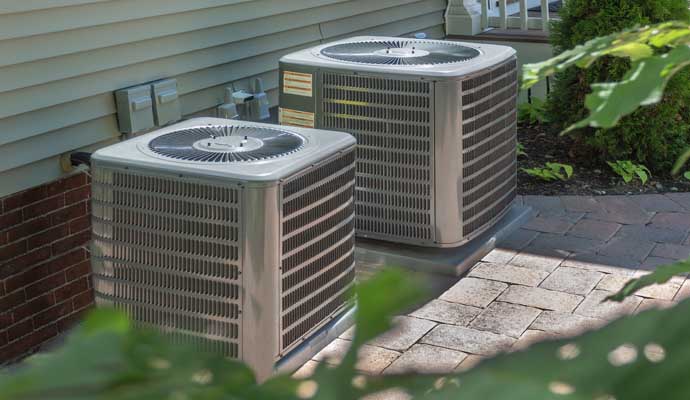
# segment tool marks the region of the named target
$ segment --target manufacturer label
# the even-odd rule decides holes
[[[314,128],[315,124],[315,117],[314,113],[307,112],[283,108],[279,108],[279,123],[282,125],[287,125]]]
[[[308,97],[312,97],[313,85],[313,74],[284,71],[283,76],[283,93]]]

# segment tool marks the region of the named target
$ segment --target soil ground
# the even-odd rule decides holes
[[[523,146],[527,156],[518,156],[518,194],[523,195],[597,195],[624,194],[682,192],[690,192],[690,182],[681,176],[676,178],[652,176],[645,186],[640,181],[636,179],[627,185],[620,176],[614,173],[607,164],[580,157],[573,157],[567,152],[571,148],[572,140],[566,136],[560,136],[547,132],[541,125],[532,125],[521,124],[518,128],[518,140]],[[567,181],[555,181],[547,182],[535,177],[530,176],[521,169],[528,168],[543,167],[546,162],[555,162],[572,165],[574,169],[574,175]]]

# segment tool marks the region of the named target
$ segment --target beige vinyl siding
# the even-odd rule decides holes
[[[83,149],[92,150],[121,139],[117,128],[113,90],[164,78],[177,78],[184,117],[209,114],[223,100],[224,88],[232,83],[236,88],[247,87],[253,77],[263,78],[272,106],[277,104],[277,60],[284,54],[322,42],[352,35],[367,34],[400,36],[424,31],[431,37],[443,37],[443,14],[448,0],[28,0],[0,0],[0,196],[53,180],[61,175],[59,160],[61,154]]]

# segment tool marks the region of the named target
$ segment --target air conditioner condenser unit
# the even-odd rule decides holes
[[[186,121],[100,150],[92,155],[93,195],[93,233],[92,258],[97,305],[123,309],[139,324],[164,331],[174,339],[201,344],[205,349],[246,361],[262,380],[304,352],[314,353],[349,326],[342,315],[351,316],[349,293],[354,281],[354,139],[350,134],[218,119],[204,118]]]
[[[517,64],[514,50],[510,47],[434,40],[384,37],[354,37],[285,55],[280,61],[280,102],[279,117],[281,124],[351,132],[357,139],[356,234],[362,237],[429,247],[454,247],[464,244],[487,230],[507,212],[516,194],[516,144]]]

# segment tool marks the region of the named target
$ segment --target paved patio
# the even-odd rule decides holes
[[[690,193],[674,193],[665,195],[649,195],[589,197],[567,196],[559,197],[527,196],[517,199],[537,210],[537,216],[492,251],[465,276],[434,300],[407,315],[397,316],[397,328],[363,347],[357,368],[370,375],[410,371],[442,373],[470,369],[484,358],[500,352],[519,350],[541,340],[569,336],[602,326],[613,319],[653,307],[668,307],[690,296],[690,280],[680,276],[665,284],[647,288],[622,303],[602,303],[603,299],[621,288],[629,278],[650,272],[659,265],[690,257]],[[318,363],[337,364],[351,344],[351,329],[297,371],[297,376],[308,376]]]

